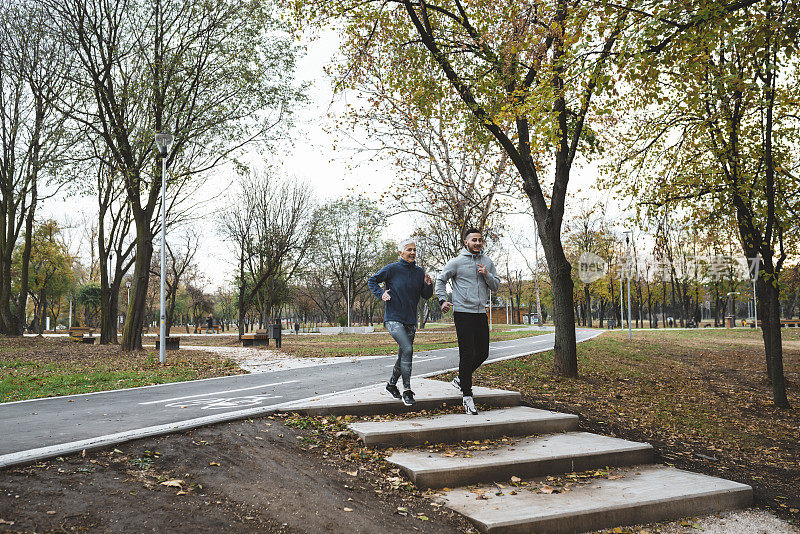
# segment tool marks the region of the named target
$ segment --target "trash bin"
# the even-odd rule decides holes
[[[281,336],[282,328],[280,323],[276,321],[276,323],[268,326],[269,336],[271,338],[275,341],[276,348],[281,348]]]
[[[179,350],[179,346],[180,338],[178,337],[165,337],[165,350],[171,351],[174,350]],[[160,339],[157,338],[155,341],[155,348],[160,350]]]
[[[734,317],[730,315],[726,316],[726,324],[728,328],[732,328],[734,325]]]

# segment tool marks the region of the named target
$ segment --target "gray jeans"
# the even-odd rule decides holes
[[[404,389],[410,389],[410,382],[412,366],[413,345],[416,329],[416,324],[405,324],[395,321],[387,321],[384,323],[387,330],[397,343],[399,347],[398,355],[389,384],[393,385],[397,384],[399,378],[402,376],[403,385]]]

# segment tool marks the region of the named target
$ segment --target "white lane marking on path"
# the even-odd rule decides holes
[[[166,404],[165,407],[183,408],[198,407],[203,410],[210,409],[220,409],[251,406],[262,404],[264,400],[283,398],[279,395],[270,395],[255,395],[227,398],[196,399],[185,402],[177,402]]]
[[[290,381],[286,381],[255,386],[251,387],[219,391],[193,395],[158,400],[139,403],[139,405],[145,405],[165,403],[181,400],[212,395],[216,395],[262,388],[298,382],[298,380],[292,380]]]

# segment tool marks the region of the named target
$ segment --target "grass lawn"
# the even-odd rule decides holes
[[[359,356],[392,354],[397,352],[397,345],[393,338],[387,333],[379,334],[348,334],[309,336],[295,336],[288,334],[283,336],[281,352],[296,356],[313,357]],[[414,343],[415,352],[458,346],[455,330],[440,330],[430,331],[426,329],[417,331]],[[490,341],[499,341],[523,338],[543,334],[548,332],[520,331],[502,331],[496,328],[490,335]]]
[[[159,365],[157,352],[153,349],[132,353],[122,353],[116,345],[90,345],[72,342],[64,338],[13,338],[0,337],[0,402],[83,393],[197,379],[243,373],[235,362],[206,352],[182,350],[167,352],[167,362],[165,366]]]
[[[800,330],[783,329],[784,365],[791,410],[779,410],[772,404],[770,387],[765,376],[764,352],[759,331],[698,329],[694,330],[633,332],[633,343],[627,339],[627,332],[607,332],[595,339],[578,344],[579,378],[565,379],[551,375],[552,351],[484,366],[476,372],[476,384],[518,390],[532,406],[581,415],[581,428],[595,432],[649,442],[655,446],[662,462],[739,481],[754,486],[757,504],[767,505],[786,518],[800,519],[800,355]]]

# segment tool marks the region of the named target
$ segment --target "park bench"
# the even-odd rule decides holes
[[[69,337],[72,341],[78,342],[89,343],[94,343],[94,339],[93,334],[95,328],[87,327],[74,326],[69,329],[68,333]]]
[[[254,332],[242,335],[241,339],[243,347],[260,346],[269,346],[269,340],[270,338],[274,339],[276,348],[281,348],[281,330],[280,326],[270,326],[270,329],[259,329]]]
[[[269,346],[269,334],[265,331],[258,331],[242,335],[241,340],[244,347],[265,346]]]
[[[221,325],[217,324],[214,324],[213,326],[209,328],[206,326],[201,327],[199,330],[202,333],[206,333],[209,329],[213,333],[217,334],[221,333]]]

